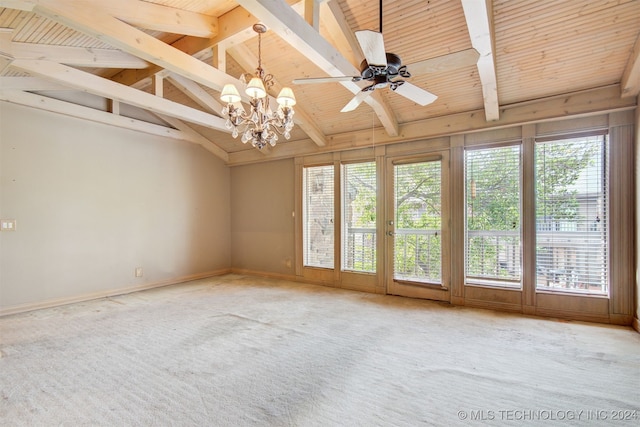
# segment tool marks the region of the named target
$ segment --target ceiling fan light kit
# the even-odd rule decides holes
[[[278,108],[274,113],[271,108],[267,90],[273,86],[273,75],[265,73],[261,66],[261,35],[267,30],[263,24],[258,23],[253,26],[253,30],[258,34],[258,66],[254,74],[243,75],[240,80],[245,84],[247,78],[251,78],[244,91],[249,98],[250,111],[246,113],[241,103],[241,97],[235,85],[226,83],[221,92],[220,99],[227,104],[222,110],[222,114],[227,118],[225,125],[236,139],[241,132],[241,141],[245,143],[250,142],[252,146],[262,150],[267,144],[275,146],[278,140],[278,135],[283,135],[286,139],[290,139],[290,133],[294,126],[293,117],[294,113],[293,106],[297,103],[292,88],[283,87],[277,98]]]

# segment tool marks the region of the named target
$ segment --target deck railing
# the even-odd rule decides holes
[[[605,240],[599,231],[569,231],[558,233],[539,231],[537,235],[538,266],[537,264],[537,282],[539,287],[600,290],[605,291],[602,284],[606,282],[607,269],[602,256]],[[520,286],[522,262],[522,253],[519,231],[467,231],[466,260],[467,281],[480,283],[491,282],[500,282],[507,286]],[[395,277],[406,280],[429,281],[438,282],[441,278],[441,230],[403,229],[395,229],[394,248],[395,252],[394,269]],[[345,238],[343,266],[347,270],[375,273],[376,269],[376,230],[372,228],[348,228]]]

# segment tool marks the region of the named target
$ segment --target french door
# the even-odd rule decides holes
[[[450,297],[449,288],[450,279],[449,262],[450,247],[448,181],[448,152],[439,152],[426,157],[414,158],[387,158],[386,209],[385,233],[386,247],[386,290],[389,294],[449,301]]]

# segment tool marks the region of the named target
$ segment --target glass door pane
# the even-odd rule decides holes
[[[394,165],[394,229],[392,233],[394,238],[393,251],[393,280],[435,284],[442,284],[442,236],[441,159],[433,161]]]

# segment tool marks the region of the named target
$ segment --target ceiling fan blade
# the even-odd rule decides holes
[[[386,53],[384,45],[384,41],[382,33],[377,32],[370,30],[363,30],[361,31],[356,31],[355,35],[359,43],[365,57],[369,65],[387,66]]]
[[[456,69],[476,64],[479,58],[479,53],[473,48],[432,58],[407,65],[407,68],[411,74],[415,75],[438,72],[447,71]]]
[[[309,78],[304,78],[294,79],[291,83],[298,84],[312,84],[333,82],[348,81],[356,82],[362,80],[361,76],[339,76],[337,77],[331,77]]]
[[[398,86],[395,90],[395,92],[405,97],[422,106],[425,106],[429,104],[434,102],[438,97],[431,93],[407,82],[403,84]]]
[[[372,91],[360,91],[355,95],[347,105],[345,105],[341,111],[342,112],[349,112],[354,110],[369,96]]]

